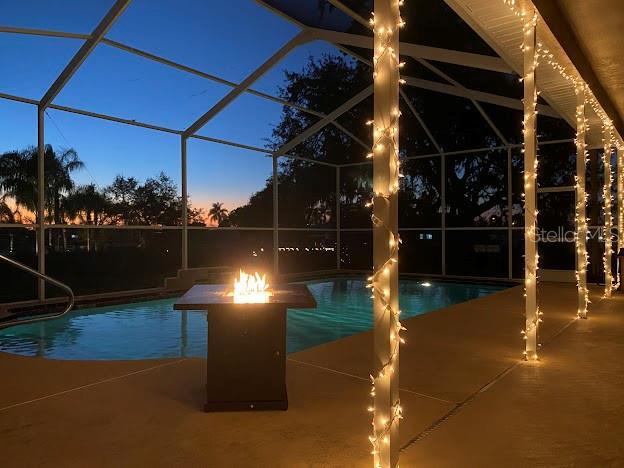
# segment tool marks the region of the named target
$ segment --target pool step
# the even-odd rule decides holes
[[[176,277],[171,277],[165,278],[165,288],[169,290],[187,290],[196,284],[210,284],[229,283],[234,275],[233,270],[229,267],[222,266],[220,267],[208,267],[184,269],[178,270]]]

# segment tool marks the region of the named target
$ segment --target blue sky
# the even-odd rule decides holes
[[[298,27],[249,0],[230,0],[226,2],[187,0],[134,0],[108,34],[108,38],[167,58],[235,82],[241,81],[298,32]],[[53,103],[179,129],[187,127],[228,92],[230,88],[101,44],[94,51]],[[117,173],[144,179],[165,170],[180,185],[179,140],[176,136],[49,109],[46,116],[46,141],[56,146],[76,148],[87,169],[76,175],[77,182],[107,185]],[[271,160],[258,153],[201,141],[189,143],[189,192],[195,205],[205,206],[215,201],[223,201],[230,209],[247,201],[249,195],[263,186],[271,171]],[[0,92],[39,99],[80,46],[81,40],[39,37],[0,33],[0,60],[10,72],[0,74]],[[5,25],[89,33],[112,4],[112,0],[22,0],[0,0],[0,24]],[[280,117],[281,105],[245,93],[197,133],[262,147]],[[36,144],[36,112],[33,106],[0,99],[0,152]],[[325,43],[313,42],[295,50],[255,84],[253,88],[275,95],[283,80],[284,69],[300,70],[310,55],[319,57],[324,53],[338,53],[335,48]]]

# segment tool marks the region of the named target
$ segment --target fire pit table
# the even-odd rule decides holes
[[[194,286],[173,305],[175,310],[207,310],[208,331],[207,366],[207,398],[204,411],[285,410],[289,407],[285,379],[286,335],[287,308],[316,308],[316,302],[305,284],[277,285],[263,301],[254,302],[259,298],[251,298],[251,302],[237,303],[227,285],[205,285]]]

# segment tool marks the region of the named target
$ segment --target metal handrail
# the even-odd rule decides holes
[[[48,314],[37,317],[13,320],[5,322],[0,322],[0,329],[23,324],[42,321],[49,320],[61,317],[68,313],[73,307],[75,303],[75,297],[72,289],[67,285],[61,282],[39,272],[23,264],[3,255],[0,255],[0,259],[16,267],[33,275],[58,287],[67,292],[69,300],[67,307],[60,313],[54,314]]]

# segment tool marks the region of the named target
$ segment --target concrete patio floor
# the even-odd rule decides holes
[[[203,413],[204,361],[200,359],[145,361],[57,361],[0,354],[0,434],[2,467],[47,466],[134,466],[315,467],[370,466],[368,397],[372,342],[371,333],[363,333],[290,355],[287,368],[290,409],[286,412],[231,413]],[[546,284],[541,286],[541,305],[545,320],[541,330],[542,358],[538,363],[521,363],[523,316],[522,286],[407,320],[406,344],[401,351],[401,396],[406,415],[401,425],[402,466],[494,467],[505,466],[624,466],[624,295],[618,294],[606,301],[593,294],[589,320],[575,320],[576,296],[574,285]]]

